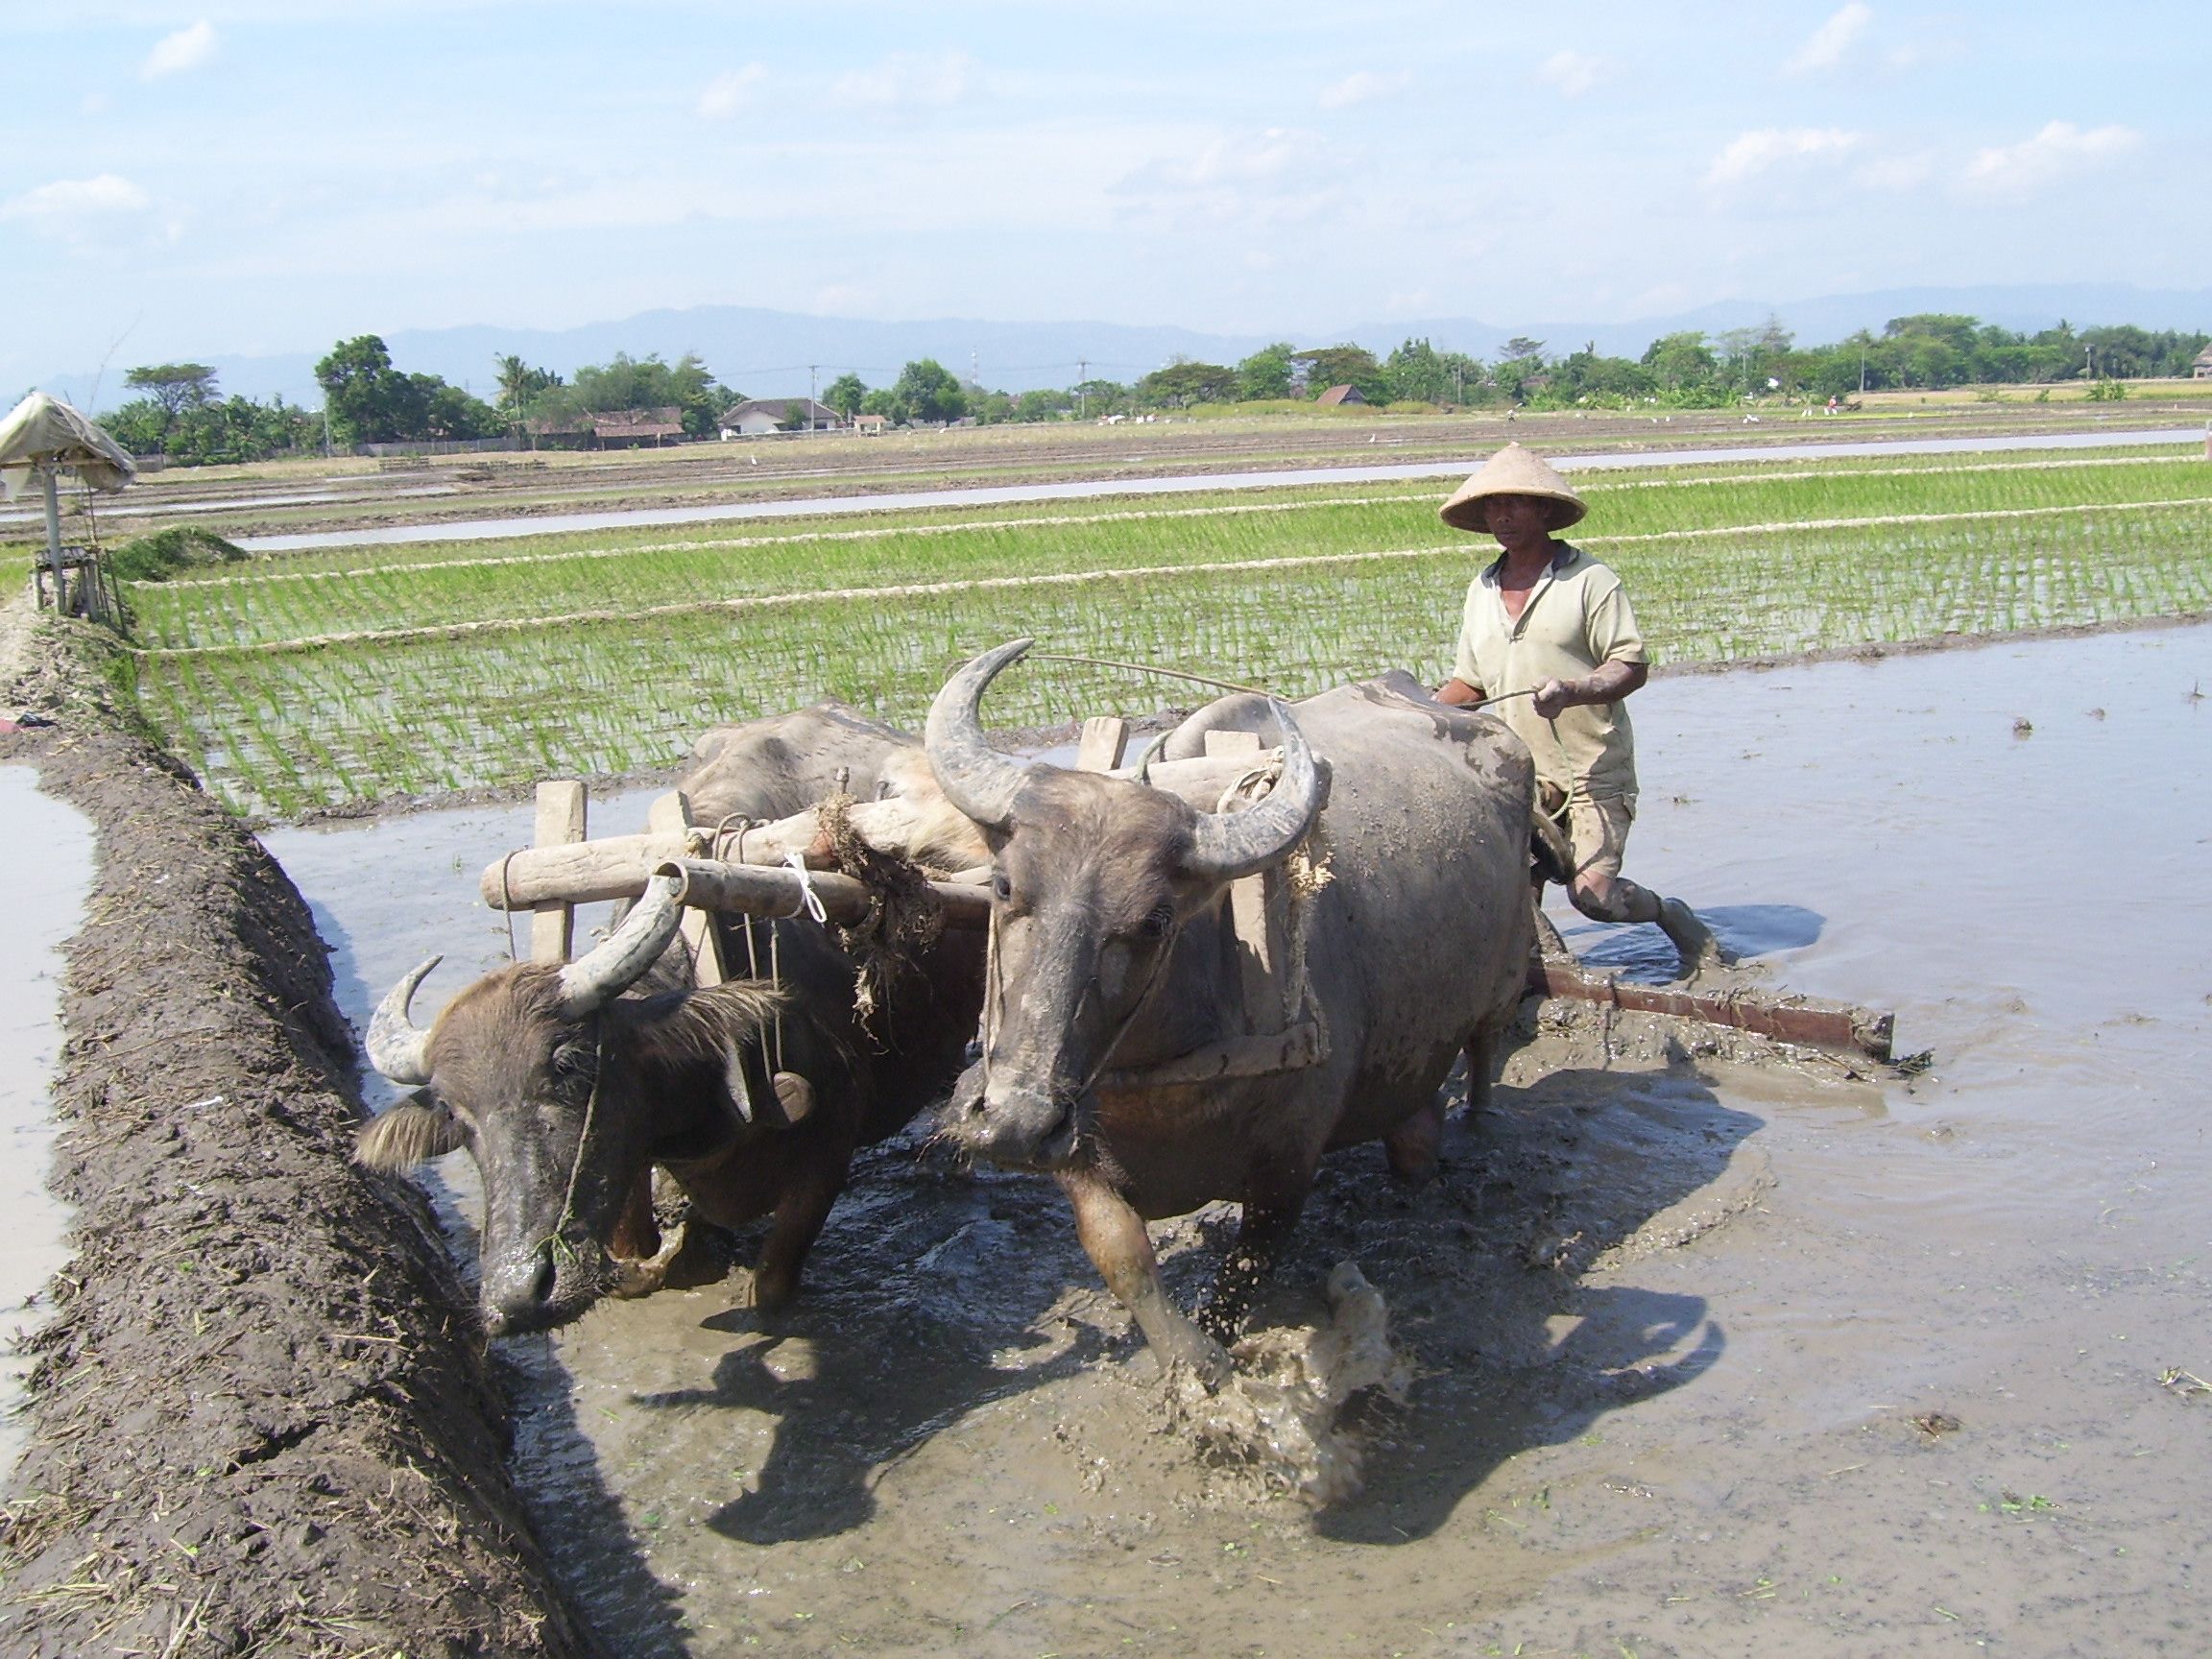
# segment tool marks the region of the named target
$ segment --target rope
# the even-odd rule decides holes
[[[1028,654],[1028,661],[1047,661],[1112,668],[1175,679],[1207,685],[1221,689],[1269,697],[1276,695],[1265,689],[1182,671],[1143,664],[1058,653],[1033,652]]]
[[[573,1257],[573,1247],[566,1244],[565,1236],[574,1218],[574,1198],[591,1136],[604,1075],[604,1046],[606,1017],[602,1010],[595,1014],[594,1055],[594,1074],[576,1151],[568,1176],[562,1211],[549,1243],[556,1253],[565,1251]]]
[[[501,860],[500,871],[501,906],[506,926],[508,958],[511,966],[517,960],[513,922],[514,917],[509,881],[509,868],[518,850],[511,850]]]

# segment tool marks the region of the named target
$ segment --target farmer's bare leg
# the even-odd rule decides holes
[[[1614,923],[1652,923],[1658,925],[1676,948],[1685,976],[1724,965],[1724,958],[1709,930],[1686,902],[1658,895],[1619,874],[1627,832],[1634,816],[1633,797],[1620,797],[1595,801],[1576,800],[1572,806],[1572,829],[1576,863],[1569,898],[1577,910],[1591,919]]]
[[[1092,1170],[1069,1170],[1057,1176],[1073,1208],[1080,1242],[1117,1298],[1130,1310],[1163,1370],[1175,1363],[1189,1364],[1207,1382],[1221,1382],[1231,1371],[1227,1355],[1172,1303],[1166,1293],[1142,1218],[1099,1174]]]

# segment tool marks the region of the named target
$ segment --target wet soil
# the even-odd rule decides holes
[[[2212,1023],[2204,868],[2212,810],[2212,628],[2200,625],[1658,681],[1637,700],[1644,793],[1628,873],[1691,900],[1773,982],[1899,1011],[1899,1051],[1933,1051],[1915,1076],[1876,1080],[1815,1062],[1781,1065],[1659,1022],[1534,1009],[1488,1110],[1454,1119],[1438,1181],[1407,1192],[1368,1147],[1331,1160],[1261,1325],[1320,1323],[1324,1277],[1349,1260],[1381,1290],[1413,1379],[1403,1399],[1361,1396],[1341,1426],[1365,1476],[1359,1494],[1315,1510],[1266,1462],[1195,1445],[1044,1182],[957,1167],[918,1137],[870,1151],[813,1260],[801,1306],[768,1325],[719,1286],[599,1308],[567,1333],[505,1345],[521,1375],[515,1460],[556,1573],[624,1652],[1606,1654],[2201,1653],[2212,1644],[2200,1520],[2212,1501],[2212,1404],[2189,1381],[2212,1375],[2202,1053]],[[474,871],[521,830],[440,821],[272,836],[361,971],[340,998],[361,1012],[388,975],[432,949],[497,953],[496,920],[471,906]],[[1231,1222],[1215,1210],[1155,1230],[1177,1295],[1194,1298]],[[1657,933],[1558,915],[1578,950],[1634,973],[1665,971]]]
[[[0,737],[0,752],[37,764],[45,788],[82,811],[96,836],[98,867],[80,930],[68,945],[53,1190],[73,1210],[72,1261],[51,1285],[54,1317],[29,1338],[28,1443],[0,1507],[0,1648],[11,1654],[576,1654],[596,1651],[546,1575],[502,1460],[508,1420],[426,1207],[411,1189],[361,1178],[345,1160],[360,1109],[351,1077],[351,1036],[332,1011],[325,951],[294,889],[255,842],[159,754],[110,729],[82,679],[17,698],[64,711],[60,729]]]

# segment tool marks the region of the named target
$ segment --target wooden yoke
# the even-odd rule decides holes
[[[1230,883],[1228,902],[1240,974],[1245,1031],[1259,1036],[1282,1032],[1294,1012],[1286,1007],[1285,910],[1284,883],[1280,867],[1271,867]],[[1256,763],[1262,748],[1259,735],[1247,732],[1211,731],[1205,733],[1205,748],[1208,758],[1251,756]]]
[[[542,848],[582,842],[586,839],[587,793],[584,782],[568,780],[541,781],[537,787],[534,845]],[[573,944],[573,904],[564,900],[551,900],[534,904],[530,934],[530,956],[534,962],[557,964],[568,961]]]

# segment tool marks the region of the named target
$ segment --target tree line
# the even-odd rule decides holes
[[[1352,386],[1366,404],[1463,408],[1710,408],[1761,399],[1815,400],[1872,391],[2090,382],[2092,397],[2125,397],[2127,380],[2188,375],[2212,334],[2119,325],[2016,332],[1968,316],[1932,313],[1902,317],[1829,345],[1801,349],[1776,319],[1758,328],[1666,334],[1635,358],[1599,354],[1592,345],[1560,355],[1536,339],[1513,338],[1491,362],[1409,338],[1382,358],[1350,343],[1310,349],[1276,341],[1231,366],[1179,359],[1128,384],[1094,377],[1071,387],[1010,394],[965,381],[930,358],[906,363],[891,385],[871,389],[856,373],[844,373],[822,391],[821,401],[844,418],[876,413],[895,424],[1032,421],[1313,401],[1333,387]],[[194,362],[132,368],[125,384],[139,395],[100,419],[132,452],[199,466],[368,443],[466,440],[581,430],[595,413],[674,407],[686,436],[708,438],[742,394],[718,382],[696,352],[667,364],[657,354],[581,368],[566,377],[510,354],[494,359],[494,398],[488,402],[438,376],[398,370],[379,336],[342,340],[315,367],[325,409],[219,395],[216,370]],[[794,398],[785,427],[807,424],[804,400]]]

